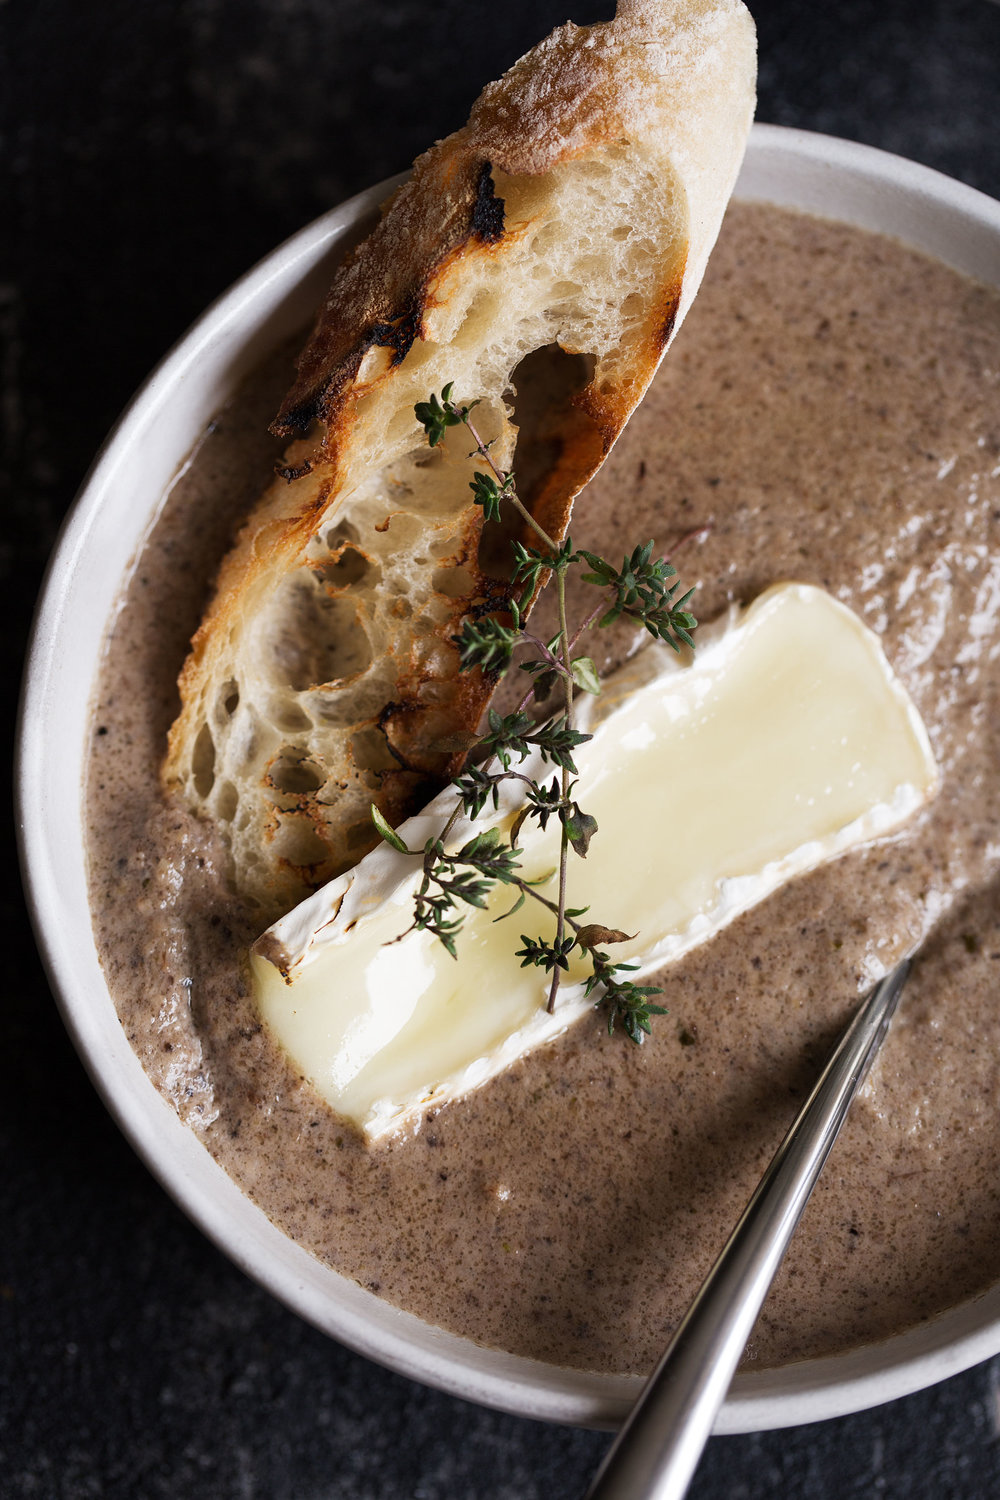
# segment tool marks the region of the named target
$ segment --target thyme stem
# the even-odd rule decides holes
[[[506,498],[510,500],[521,517],[532,528],[543,543],[553,553],[557,551],[557,545],[522,503],[515,490],[509,483],[510,477],[499,469],[468,414],[468,410],[457,406],[453,403],[446,403],[466,426],[475,443],[479,454],[489,467],[501,486],[505,486],[504,493]]]
[[[564,674],[563,683],[566,724],[568,729],[573,730],[573,681],[566,607],[565,566],[559,566],[556,577],[561,644]],[[559,889],[556,940],[557,949],[561,949],[564,938],[569,837],[565,820],[560,821]],[[556,965],[552,971],[547,1006],[548,1013],[553,1013],[560,980],[560,969]],[[565,763],[561,768],[561,794],[564,807],[569,805],[569,771]]]

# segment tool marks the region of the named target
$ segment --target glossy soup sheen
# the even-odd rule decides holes
[[[733,206],[698,300],[640,411],[574,514],[573,539],[613,557],[650,536],[673,557],[704,621],[783,578],[826,585],[877,630],[926,721],[944,777],[940,796],[902,833],[793,883],[662,976],[668,1010],[643,1048],[607,1035],[598,1013],[466,1100],[429,1114],[409,1137],[371,1150],[326,1108],[269,1043],[250,1002],[242,958],[258,927],[225,884],[223,857],[210,832],[159,794],[157,770],[176,705],[175,679],[233,525],[264,485],[276,452],[264,429],[288,379],[289,351],[281,352],[213,426],[173,491],[130,580],[96,693],[88,799],[92,897],[98,943],[126,1032],[152,1078],[227,1170],[285,1231],[376,1294],[472,1339],[552,1362],[611,1371],[646,1371],[702,1278],[860,994],[912,940],[925,942],[892,1035],[830,1161],[754,1334],[747,1358],[764,1366],[883,1338],[988,1287],[1000,1274],[1000,1139],[995,1120],[1000,1052],[998,866],[1000,855],[1000,633],[1000,298],[936,263],[880,237],[765,206]],[[618,626],[592,643],[603,670],[631,652],[634,633]]]

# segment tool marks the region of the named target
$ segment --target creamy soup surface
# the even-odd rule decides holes
[[[561,1364],[610,1371],[647,1371],[697,1287],[861,993],[912,940],[925,941],[890,1039],[827,1167],[756,1329],[746,1358],[765,1366],[884,1338],[983,1290],[1000,1277],[1000,1135],[996,1121],[1000,1059],[1000,773],[1000,297],[885,238],[760,205],[732,206],[701,293],[645,401],[573,517],[574,541],[614,557],[649,537],[672,554],[703,621],[789,577],[826,586],[877,631],[926,722],[944,780],[938,799],[902,833],[798,880],[661,976],[668,1010],[643,1048],[607,1034],[598,1013],[464,1101],[429,1114],[408,1138],[367,1149],[281,1057],[255,1017],[242,960],[260,925],[226,887],[224,855],[210,831],[160,793],[157,772],[176,705],[176,677],[234,526],[265,485],[277,453],[265,429],[289,379],[290,351],[281,351],[213,425],[165,503],[116,614],[95,699],[87,805],[92,900],[97,941],[125,1030],[151,1078],[228,1172],[286,1233],[384,1299],[483,1343]],[[603,670],[634,650],[634,632],[616,627],[592,643]]]

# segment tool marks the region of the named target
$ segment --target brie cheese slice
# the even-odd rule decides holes
[[[848,609],[815,586],[777,585],[713,633],[704,631],[693,665],[683,665],[666,647],[652,646],[607,682],[595,708],[592,740],[577,751],[579,803],[599,824],[585,861],[570,853],[569,906],[591,908],[586,919],[636,935],[612,949],[615,959],[637,964],[636,981],[705,941],[784,882],[851,848],[895,830],[936,790],[938,775],[926,730],[873,633]],[[547,977],[514,957],[521,933],[552,936],[555,920],[531,898],[508,920],[500,920],[517,895],[498,885],[485,912],[469,908],[453,960],[435,937],[411,927],[420,860],[382,846],[283,917],[256,943],[250,962],[260,1014],[286,1052],[330,1105],[373,1138],[397,1128],[431,1103],[461,1096],[562,1030],[596,1002],[584,996],[585,960],[575,954],[552,1016],[546,1013]],[[558,834],[553,820],[544,834],[530,818],[519,835],[524,878],[542,878],[557,865]],[[455,803],[451,788],[397,831],[412,850],[439,834]],[[477,820],[508,835],[520,799],[513,781],[499,809]],[[463,821],[453,831],[455,849],[470,838],[473,826]],[[550,780],[552,769],[526,762],[517,768]]]

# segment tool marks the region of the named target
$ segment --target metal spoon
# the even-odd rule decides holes
[[[911,965],[907,957],[879,983],[858,1010],[820,1078],[762,1178],[737,1225],[597,1473],[584,1500],[682,1500],[765,1297],[807,1201],[848,1112],[849,1106],[882,1043]]]

